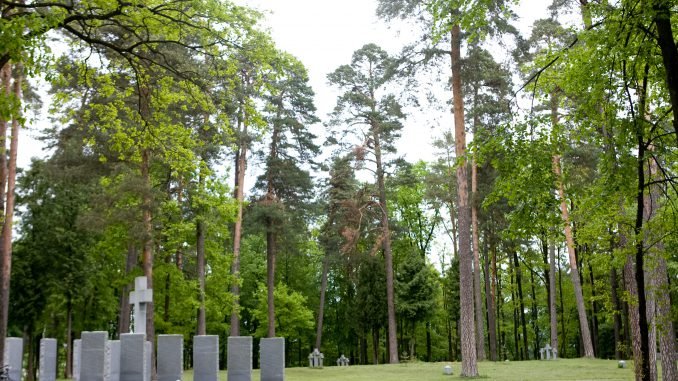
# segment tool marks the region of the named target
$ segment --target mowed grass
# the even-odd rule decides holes
[[[480,380],[514,381],[519,380],[531,381],[580,380],[634,380],[632,362],[627,362],[627,368],[621,369],[617,367],[617,361],[611,360],[561,359],[554,361],[479,362]],[[439,381],[459,379],[460,363],[422,363],[407,363],[395,365],[370,365],[343,367],[330,366],[323,369],[293,368],[286,369],[286,381],[320,381],[324,380],[341,381]],[[448,364],[452,365],[454,374],[450,376],[443,375],[443,367]],[[184,381],[192,381],[192,371],[187,371],[184,376]],[[221,371],[219,381],[227,381],[226,371]],[[259,371],[254,370],[252,381],[259,381]]]

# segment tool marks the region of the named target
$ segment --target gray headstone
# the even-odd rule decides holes
[[[453,374],[453,370],[451,366],[449,365],[445,365],[443,369],[443,374],[446,375],[451,375]]]
[[[39,378],[39,381],[56,381],[57,351],[57,339],[43,338],[40,342]]]
[[[230,336],[232,337],[228,337],[227,348],[227,365],[228,381],[251,381],[252,377],[252,370],[253,340],[251,336],[241,337]]]
[[[152,343],[148,341],[144,341],[144,362],[143,366],[144,374],[144,381],[151,381],[152,365]]]
[[[82,341],[80,369],[80,381],[104,381],[106,357],[106,352],[107,332],[101,331],[93,332],[82,332],[81,339]]]
[[[146,358],[145,353],[145,334],[141,333],[128,333],[120,335],[121,356],[120,357],[120,381],[147,381],[145,378],[145,362]]]
[[[198,335],[193,337],[193,361],[194,381],[217,381],[218,377],[218,359],[219,355],[218,336],[214,335]]]
[[[182,379],[183,369],[183,335],[158,335],[157,342],[157,377],[158,381],[176,381]]]
[[[82,346],[82,339],[77,339],[73,341],[72,367],[73,377],[74,381],[79,381],[80,377],[81,352]]]
[[[5,344],[4,362],[8,367],[8,373],[9,381],[21,381],[22,375],[23,346],[23,338],[7,337]]]
[[[109,381],[120,381],[120,371],[121,349],[121,345],[120,340],[111,340],[107,342],[107,362],[106,379]]]
[[[261,381],[284,381],[285,377],[285,343],[284,338],[277,338],[262,338],[260,342]]]

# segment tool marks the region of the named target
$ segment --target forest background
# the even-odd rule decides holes
[[[193,334],[239,335],[285,336],[288,366],[303,365],[310,349],[320,347],[330,359],[346,353],[353,363],[463,360],[463,375],[477,375],[476,360],[535,359],[547,342],[563,357],[635,358],[637,378],[653,379],[661,362],[665,379],[675,378],[676,266],[676,149],[678,138],[678,56],[674,38],[676,6],[672,1],[554,1],[532,26],[517,28],[515,1],[378,1],[375,12],[403,46],[357,45],[351,57],[322,74],[334,92],[327,115],[317,111],[311,81],[302,61],[279,48],[256,10],[222,1],[180,0],[172,2],[122,2],[44,3],[2,1],[2,80],[0,172],[3,211],[0,333],[26,337],[30,377],[34,377],[38,338],[45,335],[65,341],[64,374],[70,377],[71,341],[83,330],[107,330],[114,336],[130,330],[129,288],[135,276],[146,275],[156,295],[147,321],[147,334],[183,333],[189,347]],[[48,100],[49,124],[39,132],[49,154],[18,170],[17,157],[27,145],[18,139],[20,126],[34,123],[41,99]],[[430,135],[436,136],[423,162],[403,153]]]

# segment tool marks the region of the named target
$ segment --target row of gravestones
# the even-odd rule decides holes
[[[106,332],[83,332],[80,340],[74,340],[73,371],[74,381],[151,381],[151,343],[145,340],[145,334],[121,334],[120,340],[108,340]],[[183,335],[159,335],[157,341],[157,381],[178,381],[182,379],[183,367]],[[219,350],[218,336],[208,335],[193,337],[193,381],[218,381]],[[252,355],[253,341],[252,337],[228,337],[227,373],[229,381],[252,381]],[[284,381],[284,338],[265,338],[260,341],[261,381]],[[55,339],[41,339],[39,381],[56,381],[57,343]],[[19,338],[6,338],[5,363],[8,367],[8,381],[21,381],[23,350],[23,340]]]

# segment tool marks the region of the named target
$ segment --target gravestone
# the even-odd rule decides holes
[[[153,299],[152,289],[147,289],[147,279],[145,276],[135,277],[135,290],[131,291],[129,295],[129,303],[134,306],[134,328],[133,333],[146,333],[146,316],[147,306]]]
[[[72,367],[73,377],[74,381],[79,381],[80,377],[80,372],[82,341],[81,339],[77,339],[73,341]]]
[[[107,343],[107,360],[106,379],[109,381],[120,381],[120,371],[121,349],[121,345],[120,340],[109,340]]]
[[[183,335],[158,335],[157,344],[157,377],[158,381],[176,381],[182,379],[183,371]]]
[[[338,366],[349,366],[349,359],[344,356],[344,354],[342,354],[336,361]]]
[[[149,381],[146,377],[146,353],[145,344],[146,342],[144,333],[128,333],[120,335],[120,346],[121,350],[120,363],[120,381]]]
[[[284,338],[277,337],[275,338],[262,338],[260,342],[260,357],[261,381],[284,381],[285,375],[285,343]]]
[[[308,356],[309,360],[309,367],[312,368],[323,368],[324,356],[325,355],[319,352],[318,348],[314,348],[313,352]]]
[[[251,336],[229,336],[227,343],[227,379],[230,381],[251,381],[252,375],[252,370],[253,340]]]
[[[446,365],[443,369],[443,374],[446,375],[452,375],[453,373],[452,367],[450,365]]]
[[[50,338],[44,338],[40,340],[39,369],[39,381],[56,381],[57,352],[57,340]]]
[[[144,341],[144,364],[143,368],[144,370],[144,380],[151,381],[152,371],[152,351],[153,347],[151,346],[154,344],[149,341]]]
[[[626,362],[624,360],[620,360],[618,363],[618,368],[626,368]]]
[[[23,338],[7,337],[5,344],[4,363],[7,367],[8,377],[8,381],[21,381],[22,375],[23,349]]]
[[[81,347],[79,381],[104,381],[106,357],[106,350],[107,332],[98,331],[92,332],[82,332],[81,337],[82,342]]]
[[[193,337],[193,361],[194,381],[217,381],[218,377],[218,359],[219,355],[218,344],[218,336],[214,335],[198,335]]]
[[[544,360],[545,356],[545,350],[544,348],[540,348],[539,350],[540,356],[540,360]]]

